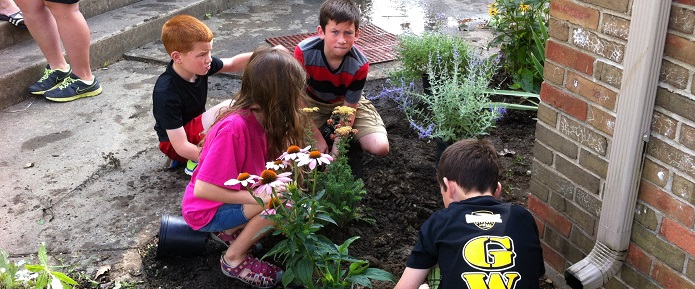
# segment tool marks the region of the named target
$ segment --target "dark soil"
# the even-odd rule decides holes
[[[435,178],[435,160],[436,142],[418,138],[409,127],[403,116],[389,99],[379,99],[374,102],[386,125],[390,143],[390,155],[382,158],[364,154],[362,161],[361,172],[368,193],[361,203],[368,217],[376,221],[373,225],[363,222],[354,222],[342,228],[325,228],[321,232],[339,244],[351,236],[361,236],[350,247],[350,255],[370,262],[372,266],[391,272],[396,278],[400,277],[411,249],[415,243],[419,226],[434,212],[442,208],[443,204]],[[225,248],[208,241],[204,255],[195,257],[178,257],[156,258],[156,238],[149,244],[143,251],[143,265],[147,288],[249,288],[245,284],[224,276],[219,270],[219,257]],[[509,111],[489,136],[499,153],[502,165],[505,169],[502,173],[503,199],[510,202],[525,205],[531,166],[535,124],[535,111]],[[367,95],[377,95],[382,89],[384,81],[371,81],[366,89]],[[393,288],[393,283],[375,282],[374,288]],[[538,281],[543,289],[554,288],[550,282],[543,279]],[[264,246],[270,249],[276,240],[266,238]]]

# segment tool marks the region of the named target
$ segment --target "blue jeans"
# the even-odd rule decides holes
[[[239,204],[224,204],[218,208],[212,220],[198,231],[205,232],[217,232],[226,230],[231,229],[246,223],[250,220],[246,218],[243,212],[243,205]]]

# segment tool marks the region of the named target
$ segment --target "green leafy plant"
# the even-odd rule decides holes
[[[329,205],[326,184],[318,184],[323,180],[340,180],[346,178],[345,173],[349,173],[349,169],[334,170],[332,163],[334,158],[317,150],[310,150],[310,146],[303,148],[292,146],[276,161],[267,163],[267,169],[258,176],[242,173],[236,179],[228,180],[229,184],[243,184],[256,199],[261,206],[266,206],[260,196],[270,194],[270,199],[265,210],[260,214],[274,222],[275,226],[263,230],[274,230],[273,235],[281,235],[285,238],[268,251],[264,257],[274,256],[282,261],[285,266],[282,282],[284,286],[297,282],[307,288],[349,288],[355,284],[372,288],[371,280],[394,281],[393,275],[383,270],[369,267],[368,262],[351,257],[348,253],[348,246],[359,237],[351,238],[337,246],[332,240],[318,233],[325,225],[338,225],[331,214],[336,212],[335,208],[345,206],[341,203]],[[362,194],[362,184],[340,189],[335,191],[351,194]],[[349,134],[355,132],[349,127],[335,129],[337,133],[341,131],[350,132],[335,139],[340,143],[349,141]],[[340,177],[325,177],[321,174],[335,175],[336,173],[344,175]],[[360,198],[353,195],[347,202],[351,202]],[[279,192],[280,188],[284,188],[283,192]]]
[[[32,265],[28,264],[24,267],[31,272],[38,273],[38,276],[36,280],[36,288],[40,289],[43,288],[53,289],[64,288],[70,288],[74,285],[78,284],[77,282],[63,273],[55,270],[57,267],[48,265],[48,258],[44,244],[42,243],[38,252],[39,264]]]
[[[465,56],[472,46],[462,38],[440,32],[426,32],[421,35],[409,34],[404,34],[399,36],[399,42],[396,49],[401,66],[399,70],[392,72],[391,79],[398,79],[403,78],[408,82],[416,80],[420,80],[423,76],[428,76],[432,79],[434,75],[447,74],[453,73],[454,65],[454,52]],[[435,71],[429,71],[428,65],[433,57],[438,61],[446,64],[436,67],[431,67]],[[467,59],[459,57],[456,60],[461,67],[465,67]]]
[[[349,221],[357,219],[370,222],[370,219],[363,217],[362,210],[357,204],[366,194],[363,181],[354,177],[347,158],[348,148],[348,144],[357,131],[348,126],[348,120],[356,111],[352,108],[344,106],[339,106],[334,109],[331,117],[328,121],[330,143],[335,142],[337,150],[337,155],[332,162],[329,170],[322,171],[318,175],[318,191],[325,191],[325,196],[321,201],[330,215],[336,222],[337,226],[343,226]]]
[[[543,69],[545,45],[548,38],[547,28],[549,15],[548,0],[497,0],[490,7],[489,12],[492,18],[490,24],[498,34],[488,45],[493,46],[499,46],[504,59],[504,70],[511,75],[513,82],[509,89],[521,89],[528,92],[538,93],[543,79]]]
[[[19,271],[21,266],[23,265],[23,261],[19,261],[22,263],[17,264],[9,260],[9,255],[5,250],[0,249],[0,284],[0,288],[6,288],[10,289],[15,288],[20,288],[21,281],[18,280],[17,275]]]
[[[515,103],[503,102],[491,102],[489,105],[490,108],[499,108],[519,110],[538,110],[538,104],[540,101],[540,95],[536,93],[527,92],[511,90],[488,89],[484,92],[493,95],[498,95],[516,97],[519,101]]]
[[[25,264],[24,260],[16,263],[9,260],[9,256],[6,251],[0,249],[0,281],[1,288],[13,289],[14,288],[28,288],[33,284],[33,288],[40,289],[46,288],[51,289],[58,289],[71,288],[78,283],[74,280],[65,274],[56,270],[58,266],[52,266],[48,264],[48,256],[46,252],[45,246],[42,242],[38,252],[38,258],[39,264]]]

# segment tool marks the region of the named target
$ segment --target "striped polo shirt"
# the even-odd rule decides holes
[[[366,57],[359,48],[355,44],[345,56],[343,61],[340,66],[335,70],[330,69],[324,53],[324,41],[317,36],[306,39],[299,43],[295,49],[294,56],[304,67],[308,75],[308,86],[307,90],[309,95],[316,100],[325,103],[336,103],[344,100],[347,103],[353,104],[359,102],[369,69],[369,63]]]

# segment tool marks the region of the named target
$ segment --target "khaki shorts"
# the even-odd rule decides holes
[[[371,102],[362,96],[357,105],[357,114],[352,128],[358,130],[355,139],[357,140],[366,135],[374,133],[380,133],[387,134],[384,124],[376,109]],[[320,111],[311,113],[309,117],[317,127],[321,127],[330,117],[334,108],[344,104],[341,102],[331,104],[319,102],[309,97],[305,99],[308,108],[314,107],[318,107]]]

